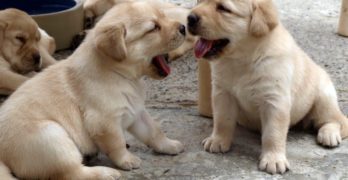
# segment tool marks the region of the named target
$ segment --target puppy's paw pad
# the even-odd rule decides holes
[[[173,155],[174,155],[178,154],[184,151],[184,145],[179,141],[170,139],[166,139],[165,142],[161,143],[160,147],[154,150],[157,152],[162,153]]]
[[[334,124],[327,124],[320,128],[318,133],[317,140],[318,143],[324,146],[331,147],[335,147],[339,145],[341,143],[342,139],[340,133],[340,129],[338,125]]]
[[[116,163],[116,165],[120,168],[125,170],[138,169],[140,166],[141,160],[136,156],[128,152]]]
[[[286,172],[289,168],[290,166],[285,155],[286,154],[278,153],[266,153],[262,155],[261,156],[261,160],[259,164],[259,169],[263,171],[265,171],[271,174],[279,173],[282,174]]]
[[[229,151],[230,147],[232,143],[232,140],[228,138],[224,137],[225,138],[221,137],[213,136],[213,135],[203,140],[202,143],[203,145],[205,150],[212,153],[224,153],[228,151]]]

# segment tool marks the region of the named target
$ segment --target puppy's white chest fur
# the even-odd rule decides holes
[[[213,73],[213,83],[225,90],[229,92],[231,96],[237,100],[240,112],[244,115],[245,119],[239,117],[238,121],[242,124],[254,129],[259,129],[261,125],[260,116],[260,108],[268,105],[277,106],[281,104],[284,98],[290,98],[287,91],[289,91],[291,84],[291,80],[293,68],[291,64],[286,61],[276,61],[272,59],[265,59],[261,62],[248,64],[238,60],[231,60],[214,62],[211,64]]]
[[[144,104],[144,89],[141,81],[136,82],[128,81],[127,79],[119,78],[118,80],[109,78],[105,78],[104,82],[101,82],[94,84],[94,89],[89,90],[87,94],[83,95],[84,98],[81,98],[81,101],[84,101],[85,111],[85,120],[87,128],[91,131],[94,129],[100,129],[94,127],[104,126],[108,126],[116,124],[120,125],[123,129],[127,129],[140,116],[141,112],[145,109]],[[103,96],[98,96],[98,94],[103,94]],[[100,132],[93,132],[97,134]],[[95,89],[97,91],[92,91]]]
[[[122,128],[125,129],[126,129],[138,119],[142,116],[141,115],[145,109],[144,102],[144,98],[130,94],[126,93],[123,93],[123,94],[126,99],[128,103],[126,107],[126,110],[122,116]]]

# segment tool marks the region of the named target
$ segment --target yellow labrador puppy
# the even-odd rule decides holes
[[[106,12],[115,5],[123,2],[132,1],[138,1],[136,0],[84,0],[84,5],[85,23],[86,27],[92,27],[94,23],[98,21],[102,16]],[[178,21],[183,24],[187,24],[187,17],[189,14],[190,10],[185,8],[168,3],[161,0],[137,0],[140,1],[145,1],[151,4],[155,8],[160,11],[166,16],[173,19]],[[171,61],[185,54],[185,53],[193,48],[195,43],[199,38],[188,33],[187,34],[184,43],[178,48],[168,53],[168,60]]]
[[[292,37],[280,23],[278,18],[277,11],[271,0],[206,0],[194,8],[188,18],[188,28],[191,33],[201,36],[195,47],[195,56],[209,60],[212,69],[214,128],[211,136],[203,141],[205,150],[212,152],[225,152],[230,149],[236,124],[238,123],[246,127],[262,131],[262,151],[259,168],[270,173],[283,173],[290,167],[286,157],[286,139],[289,128],[304,119],[307,124],[311,124],[319,130],[317,138],[319,144],[331,147],[338,146],[343,138],[348,136],[348,120],[339,109],[335,89],[327,73],[310,59],[297,45]]]
[[[55,63],[55,61],[51,56],[55,49],[55,44],[54,39],[49,36],[44,30],[39,29],[36,23],[29,15],[22,11],[14,9],[8,9],[0,11],[0,94],[8,95],[18,88],[21,84],[29,78],[23,75],[33,71],[36,71]]]
[[[46,31],[40,28],[39,29],[41,36],[41,38],[39,42],[39,48],[42,64],[41,63],[41,68],[45,68],[49,66],[50,65],[55,64],[57,61],[52,56],[54,53],[56,49],[56,46],[54,38],[49,35],[48,35]]]
[[[90,32],[83,43],[69,58],[50,67],[25,83],[4,103],[0,110],[0,173],[0,177],[11,179],[10,171],[20,178],[35,179],[82,180],[117,179],[120,175],[117,170],[105,167],[87,167],[82,164],[82,156],[94,153],[99,150],[107,154],[118,167],[127,170],[138,168],[141,160],[127,150],[123,130],[127,130],[144,143],[158,152],[169,154],[177,154],[183,151],[183,145],[178,141],[167,138],[155,123],[144,107],[144,91],[141,78],[146,75],[159,80],[170,74],[170,69],[162,55],[182,44],[184,40],[184,35],[180,30],[183,25],[167,18],[162,14],[144,2],[122,4],[115,7],[108,12]]]

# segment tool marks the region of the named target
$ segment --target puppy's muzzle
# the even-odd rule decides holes
[[[200,21],[199,15],[198,17],[196,14],[190,14],[187,18],[187,24],[189,32],[193,34],[193,35],[197,35],[197,28]]]

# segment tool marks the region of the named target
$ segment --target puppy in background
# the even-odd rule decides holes
[[[85,23],[85,28],[89,28],[93,27],[95,22],[98,22],[105,12],[106,12],[113,6],[123,2],[132,1],[138,1],[136,0],[84,0],[83,9],[84,7]],[[149,3],[158,10],[166,16],[179,22],[183,24],[187,24],[187,17],[189,14],[190,10],[185,8],[168,3],[161,0],[137,0],[140,1],[145,1]],[[192,35],[187,32],[187,34],[184,43],[178,48],[168,53],[168,60],[169,62],[183,55],[194,47],[194,45],[198,39],[198,37]]]
[[[47,32],[40,28],[39,29],[41,36],[41,38],[39,42],[39,49],[42,60],[41,70],[43,68],[45,68],[56,63],[57,61],[52,56],[54,53],[56,49],[56,46],[54,38],[48,35]]]
[[[335,88],[327,73],[310,59],[298,46],[286,29],[280,24],[276,8],[271,0],[205,0],[193,9],[188,17],[188,28],[190,32],[201,37],[194,48],[196,57],[209,60],[212,71],[214,128],[211,136],[203,140],[205,150],[213,153],[227,152],[232,144],[236,123],[255,130],[260,130],[262,134],[262,152],[260,158],[259,168],[270,173],[283,173],[290,167],[286,155],[286,139],[289,128],[303,120],[303,124],[312,125],[318,130],[317,142],[323,146],[334,147],[338,146],[343,138],[348,137],[348,121],[338,106]]]
[[[30,73],[31,75],[36,74],[32,71],[37,71],[50,65],[56,63],[55,59],[51,55],[55,49],[55,44],[54,39],[49,36],[45,31],[41,30],[33,19],[29,15],[22,11],[15,9],[8,9],[0,11],[0,94],[5,95],[9,95],[14,91],[29,78],[26,74]]]
[[[13,172],[18,178],[33,179],[74,180],[106,180],[117,179],[120,175],[117,170],[105,167],[87,167],[82,164],[82,157],[102,151],[112,160],[117,167],[127,170],[139,168],[141,160],[127,150],[123,131],[127,130],[145,144],[158,152],[175,155],[183,151],[183,144],[176,140],[169,139],[158,127],[145,108],[145,96],[142,79],[144,75],[157,79],[164,79],[170,72],[170,68],[166,62],[163,55],[179,46],[183,43],[185,35],[185,27],[178,22],[168,18],[144,2],[127,3],[116,6],[106,13],[103,17],[90,32],[83,43],[68,59],[51,66],[22,85],[0,108],[0,178],[14,179],[9,172]]]

